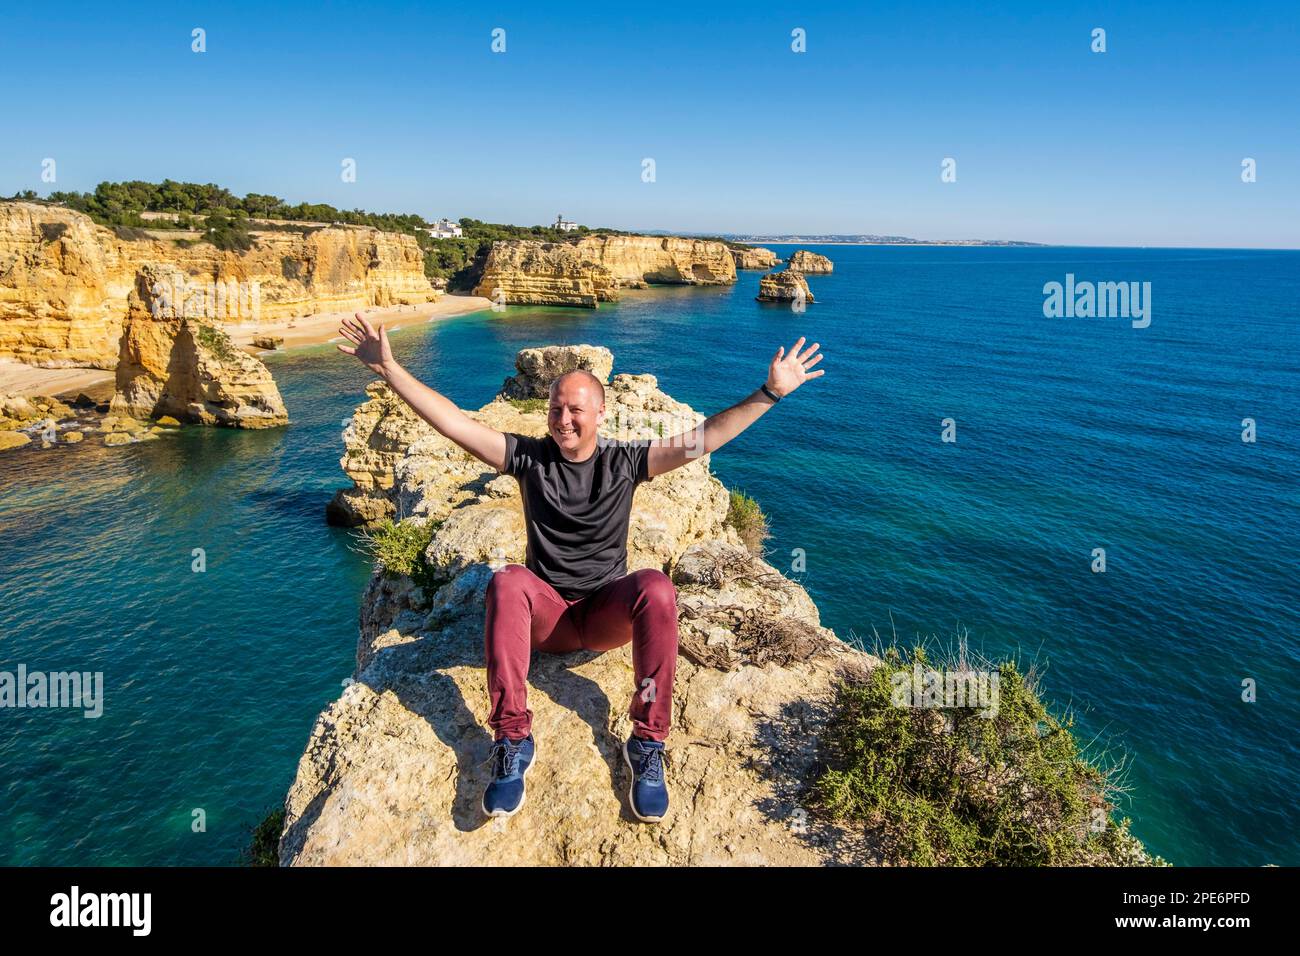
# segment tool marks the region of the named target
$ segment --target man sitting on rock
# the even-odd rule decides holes
[[[662,821],[668,809],[668,787],[663,763],[664,741],[668,734],[678,642],[676,592],[668,576],[658,568],[626,572],[628,530],[634,490],[640,484],[717,449],[741,433],[777,401],[825,370],[808,371],[824,357],[801,336],[788,352],[779,347],[769,365],[766,382],[746,398],[682,434],[654,441],[618,441],[598,434],[605,417],[604,385],[585,369],[566,372],[550,383],[548,435],[542,438],[498,431],[468,416],[446,397],[419,382],[394,360],[382,322],[376,330],[360,313],[339,330],[354,345],[337,347],[362,361],[438,432],[501,473],[515,476],[520,488],[527,532],[526,564],[509,564],[494,573],[486,593],[485,648],[493,745],[491,778],[481,804],[486,815],[510,817],[525,804],[525,778],[537,752],[525,695],[531,652],[607,651],[631,642],[635,685],[630,707],[633,730],[622,751],[630,770],[629,801],[633,813],[644,822]]]

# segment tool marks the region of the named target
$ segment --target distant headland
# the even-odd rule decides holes
[[[867,234],[788,234],[772,233],[768,234],[723,234],[722,238],[728,241],[746,244],[768,243],[777,244],[818,244],[871,245],[925,245],[948,246],[1026,246],[1042,246],[1046,244],[1015,240],[987,239],[950,239],[930,240],[899,236]]]

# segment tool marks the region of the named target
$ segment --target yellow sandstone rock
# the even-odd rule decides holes
[[[788,269],[796,272],[830,274],[833,270],[833,262],[825,256],[805,250],[798,250],[791,256]]]
[[[722,242],[671,237],[590,235],[571,243],[545,243],[532,240],[507,240],[494,243],[475,294],[510,304],[569,305],[596,308],[601,301],[616,301],[620,287],[640,287],[650,284],[727,284],[736,282],[736,264],[729,248]]]
[[[781,260],[772,250],[758,247],[748,247],[743,249],[733,249],[732,254],[735,260],[737,269],[750,270],[767,270],[779,264]]]
[[[709,470],[708,454],[639,486],[634,496],[628,544],[628,570],[653,569],[669,574],[676,592],[680,649],[675,678],[668,778],[674,809],[654,831],[630,822],[620,747],[632,728],[626,706],[634,687],[630,644],[603,654],[538,655],[531,671],[529,700],[541,756],[529,776],[527,807],[504,825],[485,825],[478,803],[487,779],[489,697],[483,669],[484,597],[495,568],[525,560],[526,538],[518,482],[471,457],[409,413],[382,381],[372,386],[344,440],[349,452],[386,447],[390,493],[408,523],[438,522],[423,556],[433,579],[420,587],[409,578],[374,574],[363,596],[354,680],[316,721],[286,799],[279,855],[281,865],[808,865],[876,862],[875,852],[858,827],[842,828],[801,811],[798,794],[817,771],[817,737],[824,729],[839,677],[868,672],[877,662],[822,626],[818,609],[804,589],[744,547],[728,522],[729,492]],[[618,374],[608,384],[602,434],[628,441],[699,423],[704,417],[660,391],[653,375]],[[496,428],[533,435],[545,434],[545,412],[498,397],[470,415]]]
[[[109,407],[112,414],[143,418],[169,416],[176,421],[244,428],[264,428],[287,424],[287,411],[269,371],[254,357],[236,348],[224,331],[199,319],[156,317],[145,304],[148,292],[133,293],[116,376],[116,392]],[[159,273],[151,267],[142,270],[142,288]]]
[[[38,366],[116,368],[128,309],[128,299],[137,288],[140,269],[147,264],[169,266],[186,283],[166,293],[173,307],[216,321],[252,321],[254,306],[261,320],[269,321],[316,312],[420,303],[436,299],[439,293],[424,275],[422,253],[414,237],[367,228],[323,228],[306,233],[261,233],[254,248],[244,253],[223,251],[204,241],[185,248],[169,240],[126,241],[82,214],[59,206],[24,202],[0,202],[0,357],[11,357]]]
[[[769,274],[761,277],[759,294],[756,298],[760,301],[783,302],[801,300],[812,304],[815,300],[806,280],[802,273],[787,269],[782,271]]]

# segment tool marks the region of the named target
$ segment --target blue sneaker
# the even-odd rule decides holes
[[[492,768],[492,778],[485,790],[482,801],[482,808],[485,815],[491,817],[510,817],[524,805],[526,795],[524,778],[533,761],[535,754],[535,742],[531,734],[517,741],[505,737],[494,743],[490,757]]]
[[[643,822],[660,822],[667,813],[669,800],[664,765],[664,744],[632,735],[625,743],[623,753],[632,775],[629,791],[629,803],[634,814]]]

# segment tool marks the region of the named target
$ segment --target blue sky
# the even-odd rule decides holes
[[[8,4],[0,17],[0,81],[9,92],[0,141],[0,192],[89,189],[102,179],[190,180],[339,206],[532,224],[563,214],[588,225],[698,232],[866,232],[932,238],[1006,238],[1066,244],[1300,247],[1300,4],[981,4],[913,3],[891,7],[773,4],[315,4]],[[1090,51],[1093,27],[1106,29],[1107,52]],[[206,29],[207,53],[190,51],[194,27]],[[41,162],[56,160],[57,184],[41,183]],[[807,53],[791,52],[791,30],[806,30]],[[956,159],[957,182],[940,182],[941,162]],[[1257,161],[1257,182],[1240,181],[1245,156]],[[506,30],[506,53],[491,52],[492,29]],[[343,158],[356,159],[356,183],[339,177]],[[655,183],[641,181],[644,158],[655,159]]]

